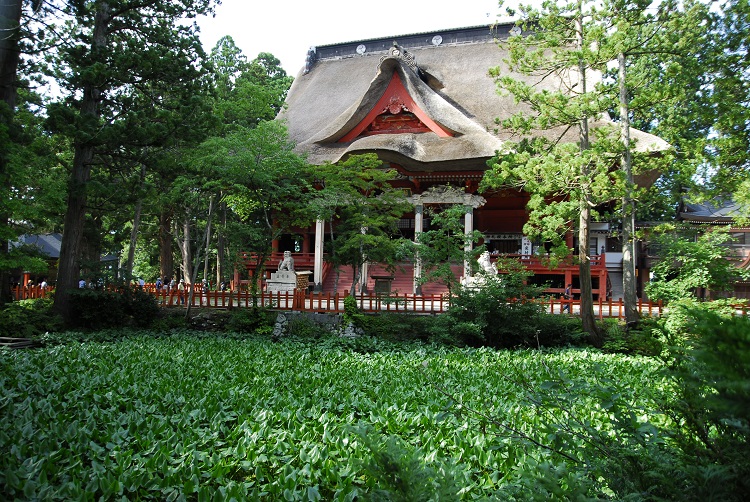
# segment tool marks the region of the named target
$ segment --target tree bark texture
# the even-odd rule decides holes
[[[629,101],[626,83],[626,62],[624,53],[619,53],[618,58],[618,69],[620,113],[621,140],[623,144],[623,150],[621,164],[621,168],[625,174],[626,191],[622,201],[622,241],[623,295],[626,322],[629,326],[638,322],[640,317],[637,306],[637,289],[635,271],[634,237],[635,229],[635,206],[633,196],[633,190],[634,184],[633,180],[629,114]]]
[[[217,244],[217,264],[216,285],[218,286],[225,279],[226,257],[225,258],[226,250],[226,246],[225,237],[227,221],[227,204],[222,199],[221,206],[221,230],[218,235]]]
[[[0,102],[6,105],[5,109],[0,108],[0,128],[11,129],[16,102],[17,90],[17,70],[20,58],[19,42],[20,32],[20,21],[22,13],[22,0],[0,0]],[[2,270],[0,274],[0,306],[12,301],[10,286],[10,271]],[[10,191],[11,182],[8,170],[8,163],[7,152],[0,152],[0,182],[5,193]],[[10,245],[8,239],[3,236],[0,240],[0,253],[7,255],[10,251]],[[7,226],[11,216],[4,211],[0,215],[0,224]]]
[[[582,329],[589,334],[590,339],[594,345],[600,346],[602,342],[593,311],[593,300],[591,276],[591,264],[588,247],[589,246],[591,215],[591,205],[586,194],[588,190],[586,186],[589,170],[585,164],[581,169],[581,174],[583,187],[580,205],[579,228],[579,266],[580,314],[582,321]],[[584,116],[579,123],[579,138],[581,151],[589,150],[590,143],[588,117]],[[579,15],[576,20],[577,45],[580,49],[583,44],[583,35],[582,8],[579,2]],[[579,75],[581,86],[581,94],[585,95],[587,90],[586,68],[582,59],[579,63]]]
[[[162,280],[166,283],[173,278],[174,270],[174,258],[172,245],[173,237],[171,230],[171,213],[164,209],[159,216],[159,229],[158,234],[160,265],[160,272]]]
[[[132,278],[132,274],[135,254],[137,244],[137,240],[142,209],[142,199],[139,199],[136,204],[134,212],[133,222],[131,232],[128,253],[125,273],[127,279]]]
[[[77,286],[80,274],[81,245],[86,214],[87,188],[91,175],[92,162],[96,146],[86,134],[81,134],[75,140],[72,170],[68,185],[67,207],[65,216],[58,268],[58,275],[55,298],[54,309],[65,321],[69,321],[71,313],[70,294]],[[82,124],[97,124],[100,116],[100,107],[103,91],[97,84],[90,81],[84,84],[79,114]],[[110,9],[107,2],[97,3],[97,10],[95,15],[93,35],[90,49],[93,54],[99,53],[106,48],[109,24],[111,20]]]
[[[190,283],[191,259],[191,233],[190,222],[187,214],[185,214],[182,224],[182,239],[180,242],[180,247],[182,259],[182,278],[186,283]]]

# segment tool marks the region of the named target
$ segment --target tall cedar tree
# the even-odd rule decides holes
[[[500,155],[493,161],[481,185],[485,187],[515,186],[530,193],[530,218],[525,228],[526,234],[540,236],[557,244],[557,249],[567,254],[561,235],[577,217],[578,223],[578,251],[582,324],[594,344],[600,344],[602,340],[594,318],[589,241],[592,212],[599,204],[614,199],[622,184],[619,176],[611,171],[620,149],[612,146],[611,134],[591,127],[607,108],[595,88],[595,75],[604,69],[607,62],[598,51],[597,42],[601,36],[601,28],[588,22],[591,14],[583,1],[561,4],[545,1],[541,11],[530,9],[524,11],[526,18],[522,24],[525,34],[511,37],[507,42],[509,49],[508,69],[526,76],[522,79],[505,76],[504,69],[496,68],[491,70],[502,92],[510,92],[517,101],[528,104],[530,109],[504,121],[501,125],[528,137],[541,129],[548,133],[522,140],[512,151]],[[577,144],[566,138],[572,128],[578,131]]]
[[[101,148],[106,145],[110,148],[117,137],[134,141],[136,135],[143,145],[160,141],[156,130],[137,120],[137,109],[133,109],[131,97],[142,92],[148,95],[149,84],[160,83],[176,92],[200,81],[200,69],[196,66],[203,53],[194,25],[185,25],[182,20],[210,12],[214,2],[210,0],[71,0],[60,8],[70,19],[68,37],[59,54],[57,70],[58,82],[67,96],[65,102],[50,112],[57,125],[72,137],[74,154],[68,188],[68,196],[59,263],[55,311],[67,320],[70,313],[70,293],[78,284],[83,231],[87,210],[87,188]],[[166,105],[159,95],[153,95],[151,106],[158,109]]]
[[[0,191],[2,198],[0,205],[0,306],[10,301],[10,273],[12,269],[22,266],[27,269],[34,267],[34,262],[25,257],[12,252],[10,242],[18,236],[10,223],[13,207],[12,185],[17,182],[12,165],[12,156],[21,134],[21,127],[14,119],[17,103],[18,89],[22,79],[19,74],[19,66],[23,49],[24,33],[22,23],[22,17],[25,6],[37,12],[42,4],[41,0],[26,1],[18,0],[0,0]]]
[[[598,43],[600,52],[608,59],[617,61],[616,70],[610,70],[610,80],[617,83],[609,87],[604,86],[602,90],[616,97],[617,110],[614,114],[619,123],[622,148],[620,167],[624,176],[624,192],[619,216],[622,222],[623,288],[626,321],[631,324],[638,321],[635,263],[635,232],[636,200],[643,202],[634,183],[634,176],[645,169],[660,170],[669,176],[671,171],[681,171],[686,160],[684,153],[681,162],[673,162],[673,155],[637,154],[630,137],[631,114],[653,107],[666,100],[673,101],[683,95],[689,81],[694,77],[683,71],[674,71],[682,65],[696,59],[700,45],[694,42],[705,38],[705,16],[708,9],[703,4],[690,2],[679,3],[675,1],[657,2],[650,0],[627,1],[621,0],[605,0],[593,16],[594,22],[602,26],[604,35]],[[671,76],[683,85],[661,85],[667,75],[676,73],[680,76]],[[665,121],[665,115],[654,114],[648,117],[649,121],[657,124]]]

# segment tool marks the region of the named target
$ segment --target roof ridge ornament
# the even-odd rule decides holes
[[[387,54],[383,55],[380,59],[379,66],[387,59],[396,59],[402,61],[419,75],[420,70],[413,55],[405,49],[398,45],[397,41],[393,40],[393,46],[388,50]]]
[[[305,68],[304,66],[303,74],[307,74],[311,71],[313,66],[317,60],[317,50],[315,46],[311,46],[308,51],[306,55]]]

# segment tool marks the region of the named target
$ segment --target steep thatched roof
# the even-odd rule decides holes
[[[291,138],[312,163],[335,162],[348,154],[375,152],[384,160],[400,164],[411,170],[436,171],[484,168],[485,162],[509,140],[516,140],[509,131],[499,129],[497,121],[523,110],[512,97],[498,95],[495,83],[487,71],[492,67],[503,67],[507,53],[497,45],[497,39],[507,37],[513,24],[491,27],[475,27],[344,43],[311,49],[306,67],[296,78],[288,94],[287,107],[279,116],[287,122]],[[369,114],[391,81],[394,74],[398,76],[417,107],[439,125],[452,133],[453,137],[441,137],[433,132],[371,135],[339,141]],[[637,150],[665,150],[669,146],[660,138],[638,131],[632,131]],[[564,80],[576,76],[571,74],[555,81],[545,80],[541,86],[562,86]],[[577,129],[564,134],[564,141],[577,142]],[[561,135],[562,130],[542,132],[553,140]],[[525,77],[529,83],[538,84],[537,77]]]

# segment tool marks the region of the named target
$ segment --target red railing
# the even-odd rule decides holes
[[[33,299],[45,298],[53,289],[49,287],[42,288],[41,286],[24,287],[20,286],[11,287],[11,293],[14,301]]]
[[[344,311],[344,298],[349,295],[347,290],[342,293],[310,293],[302,291],[276,292],[261,292],[254,296],[248,291],[217,291],[195,292],[191,301],[189,292],[150,292],[156,296],[158,304],[164,307],[185,307],[190,303],[192,307],[226,309],[261,306],[275,310],[286,310],[339,313]],[[422,296],[405,294],[401,295],[394,294],[390,296],[361,294],[356,297],[361,310],[365,312],[410,312],[435,314],[444,312],[449,304],[447,297],[442,295],[430,295]]]
[[[343,300],[349,294],[346,290],[342,293],[310,293],[303,291],[277,292],[261,292],[255,297],[248,291],[203,291],[197,285],[192,298],[192,307],[199,308],[231,309],[261,306],[275,310],[340,313],[344,311]],[[448,295],[394,294],[389,295],[377,294],[361,294],[356,296],[359,309],[365,312],[396,312],[426,314],[439,314],[445,312],[451,303]],[[184,307],[191,301],[189,286],[185,291],[157,289],[152,285],[148,284],[142,289],[155,297],[159,306],[167,308]],[[534,300],[543,304],[550,314],[579,314],[581,301],[550,297]],[[625,313],[623,300],[599,300],[594,302],[594,313],[599,319],[608,318],[624,319]],[[44,298],[51,293],[54,289],[36,286],[30,288],[16,287],[12,289],[13,299],[18,300]],[[661,316],[664,311],[663,303],[639,299],[638,310],[642,316]],[[745,303],[734,305],[736,314],[744,316],[750,315],[750,305]]]

